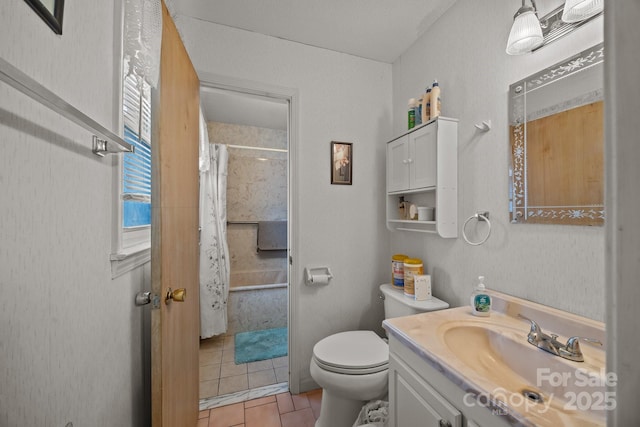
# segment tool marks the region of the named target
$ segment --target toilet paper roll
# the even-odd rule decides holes
[[[310,282],[315,285],[324,285],[328,284],[331,277],[330,275],[326,274],[313,274],[312,273]]]

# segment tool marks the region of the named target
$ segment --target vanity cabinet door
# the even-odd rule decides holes
[[[390,402],[389,427],[461,427],[462,421],[462,414],[434,389],[419,377],[394,355],[390,355],[389,376],[389,398]]]

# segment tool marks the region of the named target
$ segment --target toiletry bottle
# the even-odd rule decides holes
[[[414,105],[415,113],[415,125],[417,126],[423,123],[422,118],[422,102],[423,98],[421,95],[416,101]]]
[[[430,103],[430,119],[433,119],[441,115],[441,91],[437,80],[434,80],[431,90]]]
[[[422,102],[422,108],[421,115],[422,123],[427,123],[430,119],[430,104],[431,92],[431,88],[427,88],[425,94],[423,95]]]
[[[485,286],[483,282],[484,280],[484,276],[479,276],[477,281],[479,281],[471,295],[470,302],[472,310],[472,314],[479,316],[485,317],[490,315],[491,305],[491,297],[487,294]]]
[[[406,219],[405,205],[404,196],[400,196],[399,199],[399,206],[398,204],[399,211],[399,215],[398,219],[402,220]]]
[[[408,129],[412,129],[415,125],[415,100],[416,99],[412,98],[408,100]]]

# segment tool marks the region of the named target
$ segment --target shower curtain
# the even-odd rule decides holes
[[[201,109],[200,112],[200,234],[200,336],[204,339],[227,332],[227,302],[229,291],[230,276],[229,253],[226,235],[226,192],[228,153],[226,145],[209,143],[207,128]]]

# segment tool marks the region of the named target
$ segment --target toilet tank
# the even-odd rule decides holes
[[[417,301],[410,297],[405,296],[401,289],[397,289],[389,284],[384,284],[379,286],[384,298],[384,305],[385,319],[412,315],[424,312],[439,310],[448,308],[449,304],[435,297],[421,301]]]

